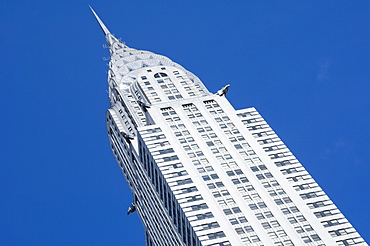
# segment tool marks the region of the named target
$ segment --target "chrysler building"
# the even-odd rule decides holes
[[[142,222],[147,246],[238,246],[242,245],[265,246],[325,246],[368,245],[262,117],[254,107],[236,111],[226,98],[229,84],[214,93],[210,93],[198,77],[167,57],[147,51],[131,48],[112,35],[96,13],[92,10],[105,36],[110,55],[108,74],[108,88],[110,107],[106,113],[106,124],[111,149],[130,188],[133,198],[128,213],[137,212]]]

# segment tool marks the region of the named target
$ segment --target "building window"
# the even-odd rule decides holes
[[[154,78],[161,78],[168,77],[168,75],[164,73],[156,73],[154,76]]]
[[[313,234],[312,236],[311,234],[311,238],[315,241],[320,241],[321,239],[317,234]]]
[[[193,211],[202,210],[203,209],[207,209],[208,208],[207,204],[203,203],[202,204],[194,205],[190,207]]]
[[[338,209],[330,209],[332,210],[327,210],[313,213],[316,215],[317,219],[318,218],[324,217],[336,214],[338,213],[334,212]]]
[[[274,232],[268,232],[268,234],[271,239],[275,239],[278,238],[277,234]]]
[[[311,209],[321,207],[328,206],[324,204],[324,201],[320,201],[313,203],[309,203],[307,204]]]
[[[257,174],[256,177],[260,180],[264,179],[266,178],[262,175],[264,174]]]
[[[253,241],[251,242],[259,242],[260,240],[258,236],[257,235],[253,235],[251,237],[250,235],[250,239]]]
[[[238,233],[236,234],[241,234],[245,233],[243,229],[240,227],[239,228],[235,228],[235,231]]]
[[[238,220],[234,218],[233,218],[229,219],[229,220],[232,225],[239,224]]]
[[[210,177],[207,175],[205,175],[201,177],[204,179],[202,180],[206,181],[210,180]]]
[[[277,205],[282,205],[283,203],[284,202],[280,199],[276,199],[274,200]]]
[[[299,222],[293,217],[289,217],[288,220],[291,224],[294,224]]]
[[[216,228],[220,227],[218,223],[216,222],[210,222],[212,223],[203,224],[196,227],[201,227],[200,231],[201,230],[206,230],[214,228]]]
[[[262,213],[258,213],[256,214],[255,215],[258,220],[260,220],[265,219],[264,215]]]
[[[229,209],[225,209],[223,210],[226,216],[227,215],[231,215],[232,213],[233,212]]]
[[[244,229],[246,232],[253,232],[254,231],[252,227],[250,226],[245,226]]]
[[[302,227],[301,226],[297,226],[293,228],[295,229],[297,233],[303,233],[304,231]]]
[[[284,197],[283,200],[285,203],[290,203],[293,201],[288,197]]]
[[[295,217],[299,220],[298,221],[302,222],[306,221],[305,217],[303,215],[299,215]]]
[[[184,188],[180,190],[182,192],[179,194],[184,194],[194,192],[199,190],[194,186],[193,187],[185,188]]]
[[[299,211],[299,209],[295,206],[291,207],[290,206],[290,210],[294,213],[300,212]]]
[[[309,225],[303,225],[304,230],[307,232],[311,231],[314,229]]]
[[[200,195],[196,195],[194,196],[186,197],[187,201],[187,202],[191,202],[196,201],[203,200],[202,196]]]
[[[265,222],[261,223],[262,227],[265,229],[270,229],[271,227],[271,226],[268,222]]]
[[[210,240],[224,237],[227,236],[223,233],[225,232],[220,231],[219,232],[208,234],[207,235]]]
[[[197,220],[201,220],[209,218],[213,218],[214,217],[212,213],[210,212],[208,212],[204,214],[200,214],[196,215],[197,219]]]
[[[302,238],[303,242],[308,243],[312,242],[312,240],[307,236],[303,236]]]
[[[265,203],[263,202],[258,202],[257,205],[260,206],[258,207],[262,209],[267,207]]]
[[[300,194],[301,198],[304,200],[317,197],[320,196],[315,192],[312,192],[308,193]]]

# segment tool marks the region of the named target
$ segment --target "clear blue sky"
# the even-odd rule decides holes
[[[236,109],[255,106],[268,122],[366,240],[370,241],[369,220],[370,132],[369,128],[370,90],[370,1],[364,1],[186,1],[98,1],[94,0],[52,1],[26,1],[14,0],[0,2],[0,46],[1,64],[0,69],[1,151],[0,192],[0,245],[144,245],[143,229],[136,214],[125,216],[132,197],[109,148],[105,126],[104,112],[109,106],[106,92],[107,62],[101,58],[109,56],[108,50],[102,48],[105,39],[87,4],[91,4],[110,30],[132,47],[166,55],[199,77],[212,93],[226,84],[231,84],[228,97]]]

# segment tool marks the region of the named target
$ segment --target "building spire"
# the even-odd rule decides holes
[[[106,35],[110,34],[110,31],[108,29],[96,13],[90,5],[89,6],[90,8],[98,22],[104,33]]]

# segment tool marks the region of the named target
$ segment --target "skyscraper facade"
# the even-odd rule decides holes
[[[216,93],[210,93],[197,76],[188,71],[180,65],[161,55],[128,47],[109,32],[105,25],[93,11],[105,35],[111,56],[108,73],[108,90],[111,109],[107,109],[106,118],[107,130],[112,151],[133,194],[133,202],[127,213],[137,211],[144,227],[147,245],[227,246],[252,245],[297,245],[319,246],[340,245],[367,245],[367,244],[260,115],[254,107],[236,111],[226,98],[227,85]]]

